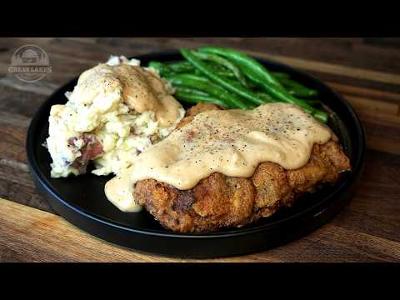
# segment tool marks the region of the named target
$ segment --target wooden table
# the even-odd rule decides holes
[[[205,44],[223,45],[245,50],[249,53],[288,64],[294,67],[305,70],[323,80],[338,92],[342,93],[357,110],[366,129],[368,150],[366,154],[366,165],[360,184],[352,201],[334,220],[304,238],[265,252],[244,256],[202,261],[249,262],[345,262],[400,261],[400,39],[334,39],[228,38],[224,39],[218,38],[135,38],[123,39],[107,38],[75,39],[48,38],[44,39],[20,38],[11,39],[1,38],[0,46],[0,198],[0,229],[0,261],[119,261],[142,262],[172,262],[195,261],[168,258],[129,250],[100,240],[76,228],[54,213],[44,198],[37,193],[30,176],[24,147],[27,127],[38,106],[56,89],[86,69],[107,59],[111,53],[133,56],[159,50],[183,47],[193,47]],[[53,71],[46,78],[34,83],[25,83],[7,73],[12,53],[19,47],[26,44],[34,44],[43,48],[49,55]]]

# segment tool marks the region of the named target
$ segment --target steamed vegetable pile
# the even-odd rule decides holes
[[[226,108],[250,109],[262,104],[274,102],[285,102],[297,105],[301,107],[320,121],[326,123],[329,115],[321,109],[320,102],[317,98],[318,94],[316,90],[311,89],[291,79],[289,75],[285,73],[268,71],[261,63],[241,52],[231,49],[216,47],[203,47],[196,50],[182,49],[180,51],[185,60],[165,63],[151,61],[148,66],[158,71],[160,75],[171,83],[175,90],[175,97],[182,102],[191,103],[207,102],[216,104]]]

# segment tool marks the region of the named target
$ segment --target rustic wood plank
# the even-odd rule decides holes
[[[102,37],[95,40],[100,45],[115,46],[123,48],[135,48],[137,43],[142,47],[157,46],[164,49],[182,47],[196,47],[204,45],[223,45],[227,47],[233,47],[239,49],[252,49],[256,51],[265,51],[273,53],[283,53],[290,56],[293,53],[300,53],[308,58],[314,57],[316,52],[326,60],[337,55],[339,51],[343,52],[343,48],[348,51],[347,43],[357,43],[357,40],[362,41],[362,39],[334,39],[321,38],[317,39],[283,38],[218,38],[211,37],[193,38],[186,37],[184,38],[129,38],[119,39]],[[324,52],[320,49],[329,51]],[[325,54],[327,57],[322,56]]]
[[[35,187],[32,185],[22,185],[17,182],[2,178],[0,178],[0,197],[8,199],[12,199],[12,201],[26,206],[56,214],[50,206],[49,204],[43,196],[39,194]]]
[[[294,242],[265,252],[244,256],[217,259],[197,260],[163,257],[126,249],[106,242],[92,236],[76,228],[60,217],[9,201],[0,198],[0,224],[2,229],[0,233],[0,261],[68,261],[93,262],[97,261],[118,262],[124,261],[137,262],[231,262],[239,261],[244,262],[273,262],[290,261],[294,262],[301,261],[305,262],[322,261],[326,262],[335,261],[400,261],[400,243],[366,234],[362,234],[333,225],[327,225],[303,239]],[[314,255],[320,251],[321,255]]]
[[[0,200],[0,220],[3,229],[0,232],[0,248],[6,248],[12,251],[12,259],[22,261],[27,257],[32,261],[106,261],[110,260],[115,261],[153,261],[152,256],[143,255],[136,253],[132,253],[128,250],[115,248],[112,245],[104,243],[75,228],[59,217],[53,214],[47,213],[25,206],[20,205],[6,200]],[[8,257],[0,257],[0,260],[5,261]],[[162,261],[169,261],[167,258]],[[4,251],[0,251],[1,256]]]
[[[360,179],[354,196],[350,203],[331,223],[335,225],[352,230],[381,237],[400,242],[400,205],[399,198],[400,176],[400,155],[383,154],[375,151],[367,151],[366,155],[364,171]]]
[[[193,38],[175,38],[171,39],[161,38],[134,38],[116,39],[100,38],[89,42],[84,42],[85,39],[61,39],[47,38],[45,39],[35,39],[36,43],[51,52],[53,49],[55,54],[66,54],[72,59],[80,59],[84,58],[89,59],[101,59],[95,55],[100,52],[104,54],[105,48],[110,53],[117,51],[133,51],[140,53],[164,49],[182,47],[187,46],[194,47],[206,44],[216,44],[240,48],[251,49],[258,52],[283,53],[289,57],[299,53],[306,59],[311,59],[315,57],[320,57],[324,60],[337,64],[345,64],[350,65],[358,59],[361,66],[370,65],[372,69],[376,69],[377,62],[384,64],[383,70],[390,68],[397,70],[400,68],[393,59],[393,55],[397,55],[396,51],[388,55],[376,47],[371,47],[376,51],[367,62],[363,58],[362,53],[350,51],[356,45],[364,45],[361,39],[300,39],[296,38],[290,39],[271,38],[267,39],[263,38],[239,38],[233,39],[225,38],[221,39],[209,38],[191,39]],[[22,38],[17,39],[11,39],[15,44],[18,40],[18,46],[32,42],[32,39]],[[82,50],[79,56],[70,57],[70,50],[75,48]],[[346,56],[347,60],[339,60],[338,55]],[[102,47],[93,47],[93,42],[101,44]],[[364,48],[371,49],[368,45]],[[14,50],[9,47],[5,49]]]
[[[52,65],[63,67],[63,72],[60,72],[56,75],[50,73],[48,80],[55,80],[60,84],[72,78],[74,76],[66,70],[71,67],[69,63],[64,67],[65,61],[78,61],[80,65],[86,65],[89,61],[93,63],[105,60],[111,54],[139,55],[144,53],[187,46],[194,47],[206,44],[218,44],[222,45],[248,49],[259,55],[263,56],[266,48],[271,54],[288,49],[297,50],[296,54],[300,53],[307,58],[311,58],[315,57],[314,52],[308,55],[310,49],[324,53],[321,49],[328,49],[327,57],[323,56],[325,60],[331,56],[337,60],[337,54],[340,49],[345,50],[347,46],[342,46],[356,41],[345,39],[313,39],[309,41],[306,39],[278,39],[278,42],[273,39],[191,39],[138,38],[124,39],[107,39],[101,38],[87,42],[82,42],[86,39],[61,39],[47,38],[45,39],[35,39],[36,43],[48,51],[50,56],[54,58]],[[9,46],[9,51],[0,55],[0,61],[4,61],[2,68],[7,69],[13,48],[12,50]],[[345,60],[344,62],[349,63],[354,61],[354,57],[360,57],[365,65],[370,64],[371,68],[376,68],[376,62],[370,62],[374,59],[369,58],[366,62],[358,52],[357,55],[350,56],[351,60]],[[18,46],[28,43],[32,43],[32,39],[12,39],[13,43],[18,42]],[[330,79],[334,76],[346,76],[340,72],[336,75],[331,73],[327,74],[322,73],[322,80]],[[74,56],[70,55],[71,49],[80,49],[80,56]],[[383,61],[382,58],[383,53],[377,53],[371,58],[376,58],[379,62]],[[317,68],[313,68],[308,70],[315,74],[321,74],[321,70]],[[300,43],[302,47],[290,47],[290,42],[295,44]],[[393,67],[394,63],[386,63],[385,68]],[[82,69],[78,68],[74,70],[74,74],[78,74]],[[93,43],[99,43],[101,47],[93,47]],[[342,61],[333,60],[334,64],[343,63]],[[389,90],[395,88],[394,86],[388,86]],[[273,47],[276,42],[281,46]],[[57,58],[65,58],[61,62]],[[261,44],[263,51],[259,51],[260,47]],[[332,46],[336,47],[333,52]],[[287,54],[293,55],[291,51]],[[377,81],[371,84],[377,84]],[[317,47],[315,45],[322,44]]]
[[[171,39],[159,40],[159,43],[163,49],[185,47],[197,47],[204,44],[233,46],[243,50],[252,55],[258,56],[263,58],[275,60],[279,62],[285,63],[305,70],[309,70],[334,74],[362,79],[364,79],[393,84],[400,84],[400,76],[394,73],[374,71],[362,68],[353,67],[337,64],[320,62],[309,58],[305,59],[283,55],[268,53],[266,51],[248,50],[253,48],[251,41],[262,43],[262,42],[269,43],[273,41],[273,39],[244,39],[238,44],[219,39],[193,39],[187,38],[185,39]],[[128,39],[99,39],[99,43],[105,43],[109,45],[118,45],[122,47],[134,47],[134,42],[138,42],[138,40],[133,41]],[[298,39],[287,39],[285,44],[279,49],[292,49],[292,51],[296,50],[296,53],[299,53],[298,48],[289,45],[290,43]],[[309,45],[318,44],[321,40],[314,40],[308,43]],[[344,42],[352,43],[352,40],[344,40]],[[303,43],[307,43],[307,41],[303,39]],[[147,40],[140,40],[145,43]],[[327,38],[322,41],[327,42]],[[266,46],[262,49],[268,49]]]
[[[361,97],[367,97],[375,99],[382,101],[387,101],[400,102],[400,93],[394,93],[375,89],[359,87],[335,82],[326,82],[330,87],[346,96],[347,95],[351,95]]]
[[[0,111],[4,113],[18,114],[24,116],[28,117],[32,117],[40,105],[45,101],[46,97],[42,95],[40,95],[25,91],[17,90],[14,88],[0,85]]]
[[[274,55],[261,53],[253,51],[247,51],[249,54],[262,57],[284,63],[302,69],[322,72],[361,79],[374,81],[398,85],[400,84],[400,75],[394,73],[374,71],[366,69],[361,68],[357,68],[341,65],[331,64],[323,62],[312,60],[307,60],[298,58],[279,55]]]
[[[331,82],[335,83],[344,84],[357,88],[373,90],[383,91],[387,93],[392,93],[396,95],[400,94],[400,85],[396,85],[363,79],[352,77],[343,76],[339,74],[336,74],[321,72],[317,70],[302,70],[322,81],[323,82],[327,83]],[[366,95],[367,97],[374,98],[372,94],[370,95]],[[343,94],[353,94],[351,93],[343,92]],[[392,101],[398,101],[398,97],[396,99]],[[302,68],[296,68],[300,70]]]
[[[400,152],[400,148],[398,142],[392,140],[390,137],[388,138],[377,136],[368,136],[367,139],[367,143],[368,147],[375,150],[389,153],[396,154],[398,155]]]
[[[172,49],[182,47],[196,47],[204,45],[221,45],[241,49],[245,51],[250,50],[261,55],[264,53],[275,54],[291,57],[299,57],[309,60],[315,60],[316,57],[323,61],[334,64],[351,66],[357,68],[361,67],[379,71],[388,71],[395,72],[399,70],[400,65],[395,58],[400,58],[400,55],[396,48],[382,51],[382,48],[367,44],[360,38],[127,38],[123,39],[105,38],[99,38],[95,40],[98,44],[129,49],[134,48],[144,48],[148,51],[147,47],[151,47],[160,49]],[[367,62],[365,59],[366,54],[369,56]]]
[[[13,88],[17,90],[22,91],[34,93],[47,96],[54,92],[59,86],[60,85],[47,81],[49,80],[41,80],[36,82],[30,83],[28,83],[24,82],[9,74],[6,75],[6,76],[0,79],[0,85]]]
[[[27,129],[29,125],[30,119],[21,115],[9,113],[0,110],[0,137],[1,135],[0,144],[0,164],[6,161],[10,164],[26,163],[26,159],[25,142],[26,137]]]
[[[350,204],[330,223],[305,238],[269,251],[246,256],[223,259],[215,261],[246,261],[251,262],[282,261],[398,261],[400,236],[400,205],[398,196],[400,192],[400,81],[400,39],[391,39],[388,43],[363,39],[328,39],[200,38],[135,38],[123,39],[93,38],[89,39],[75,38],[68,39],[48,38],[42,39],[17,38],[0,40],[0,196],[22,204],[5,210],[0,203],[0,261],[76,261],[80,255],[84,261],[176,261],[169,258],[163,258],[116,247],[85,234],[56,216],[54,223],[35,227],[35,218],[42,220],[42,211],[34,210],[33,219],[25,216],[33,213],[28,206],[51,212],[51,208],[43,197],[37,193],[29,173],[24,146],[27,127],[33,114],[48,95],[87,68],[105,59],[111,54],[138,55],[150,52],[183,47],[195,47],[206,44],[224,45],[248,51],[258,56],[276,59],[308,72],[324,81],[341,94],[354,106],[366,129],[368,147],[365,170],[355,195]],[[13,50],[26,43],[38,44],[49,53],[54,72],[41,81],[31,84],[24,83],[8,74],[7,70]],[[65,254],[60,247],[53,244],[66,242],[71,243],[72,254]],[[98,247],[104,251],[95,259],[91,253]],[[90,239],[88,247],[76,250],[80,242],[85,242]],[[66,231],[70,235],[64,239],[56,236]],[[104,253],[116,251],[116,258]],[[34,231],[26,230],[33,224]],[[45,220],[38,224],[47,224]],[[53,235],[53,224],[56,229]],[[74,240],[76,234],[79,241]]]
[[[364,97],[346,95],[345,97],[356,110],[357,111],[364,111],[372,113],[376,113],[386,115],[398,116],[400,109],[400,104],[376,100]]]
[[[352,230],[348,230],[331,224],[327,224],[320,229],[304,238],[289,244],[257,255],[261,261],[264,256],[278,258],[286,262],[357,262],[390,261],[398,261],[400,257],[400,253],[398,248],[399,243],[365,234],[361,234]]]

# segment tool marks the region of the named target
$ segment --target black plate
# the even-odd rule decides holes
[[[107,200],[104,193],[104,185],[112,176],[100,177],[90,174],[62,179],[50,178],[50,155],[42,145],[48,134],[48,119],[50,107],[55,104],[62,104],[66,102],[65,91],[71,91],[76,83],[75,79],[54,93],[40,108],[31,122],[27,138],[27,146],[28,159],[36,186],[45,194],[54,210],[76,226],[94,235],[111,242],[136,249],[171,256],[205,258],[235,255],[263,250],[289,241],[304,235],[325,223],[340,210],[351,196],[352,188],[361,171],[365,145],[364,133],[358,117],[348,103],[319,80],[285,65],[259,59],[270,70],[287,72],[296,80],[320,92],[320,96],[327,108],[335,112],[338,117],[336,121],[329,124],[334,129],[351,160],[353,171],[344,174],[334,186],[324,186],[314,193],[303,196],[289,209],[283,209],[271,217],[263,219],[256,223],[237,229],[222,230],[214,233],[200,234],[180,234],[163,229],[145,209],[139,213],[122,213]],[[151,60],[169,61],[182,59],[177,51],[138,56],[144,66]]]

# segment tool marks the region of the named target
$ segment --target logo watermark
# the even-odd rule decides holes
[[[43,49],[35,45],[24,45],[15,51],[11,58],[11,63],[8,69],[9,73],[13,74],[22,81],[27,82],[34,82],[43,79],[46,75],[52,71],[48,55]]]

